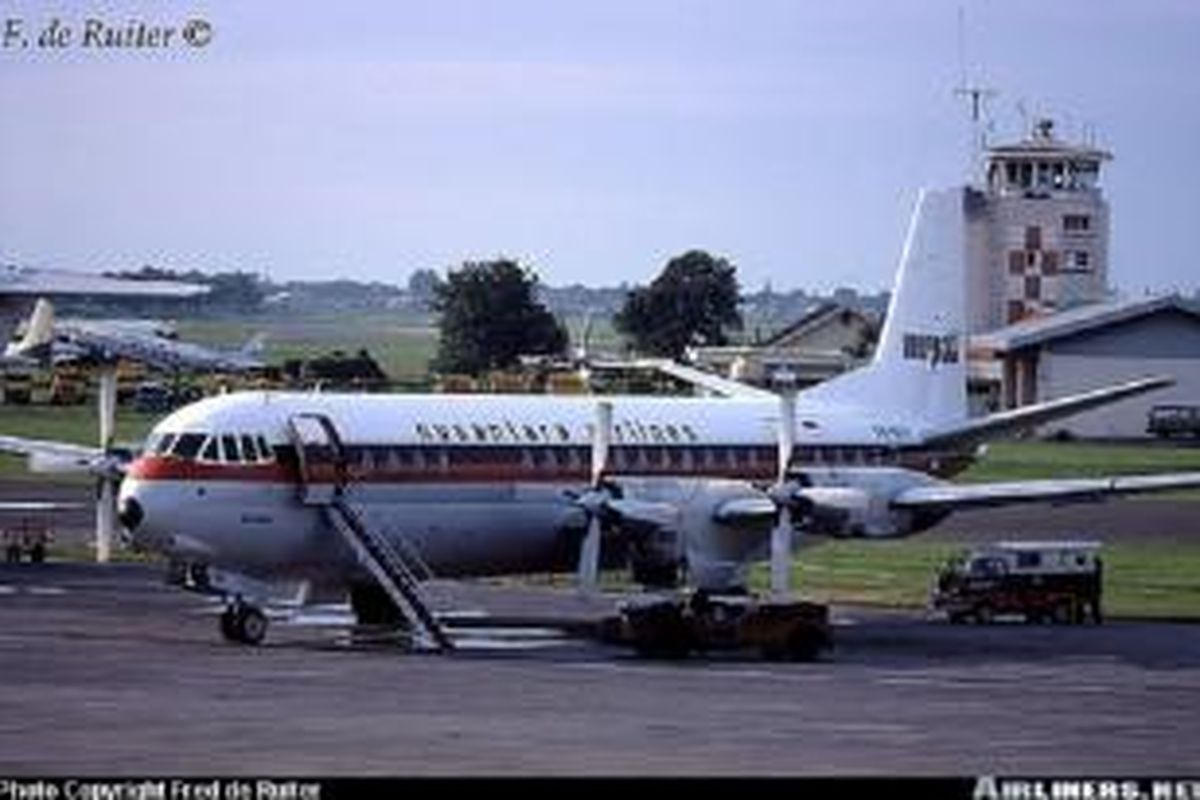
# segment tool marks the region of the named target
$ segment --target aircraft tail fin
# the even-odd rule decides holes
[[[805,391],[803,398],[817,402],[869,406],[912,418],[929,427],[941,427],[967,418],[966,377],[966,314],[965,279],[966,238],[965,189],[923,190],[911,221],[878,347],[870,364]]]
[[[15,345],[9,348],[9,355],[32,355],[53,341],[55,320],[53,305],[46,298],[39,298],[29,319],[24,335]]]
[[[239,349],[238,353],[243,356],[256,358],[262,355],[267,334],[260,331],[251,336]]]

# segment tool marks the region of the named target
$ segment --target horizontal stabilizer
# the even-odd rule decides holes
[[[1174,379],[1166,377],[1152,377],[1116,385],[1081,394],[1014,409],[967,421],[934,433],[924,439],[927,446],[964,446],[985,441],[1007,433],[1023,430],[1152,391],[1173,385]]]
[[[627,363],[606,364],[599,361],[592,365],[600,370],[607,367],[627,369],[631,367],[658,371],[683,382],[688,383],[712,395],[720,397],[757,399],[777,399],[777,395],[770,391],[699,369],[680,364],[668,359],[642,359]]]

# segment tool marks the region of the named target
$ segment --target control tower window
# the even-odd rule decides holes
[[[1025,230],[1025,249],[1035,251],[1040,250],[1042,246],[1041,226],[1028,226]]]
[[[1098,182],[1099,166],[1098,162],[1084,162],[1078,165],[1078,176],[1080,188],[1089,189],[1094,188]]]
[[[1038,162],[1037,167],[1037,187],[1048,187],[1050,184],[1050,165],[1046,162]]]
[[[1063,227],[1064,231],[1078,233],[1090,231],[1090,218],[1088,215],[1068,214],[1063,216]]]

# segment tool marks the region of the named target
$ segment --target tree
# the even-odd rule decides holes
[[[433,269],[424,268],[415,270],[411,275],[408,281],[407,288],[414,301],[422,307],[429,307],[435,300],[437,288],[441,281],[437,273]]]
[[[520,355],[546,354],[559,355],[565,352],[568,342],[566,330],[536,297],[538,279],[534,273],[512,261],[503,259],[487,262],[469,262],[450,272],[445,282],[439,282],[435,290],[434,309],[440,313],[439,327],[440,339],[434,366],[438,371],[473,374],[516,364]]]
[[[623,307],[613,318],[617,330],[631,339],[636,350],[647,354],[678,358],[688,346],[697,344],[720,345],[728,343],[726,328],[741,329],[742,321],[738,308],[738,289],[734,264],[699,250],[692,250],[670,260],[657,278],[647,287],[638,287],[628,293]]]

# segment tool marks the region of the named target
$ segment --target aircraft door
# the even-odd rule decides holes
[[[327,415],[315,413],[294,414],[288,421],[289,435],[296,453],[299,482],[297,487],[298,497],[304,505],[329,505],[339,496],[346,483],[347,465],[341,440],[336,428]]]

